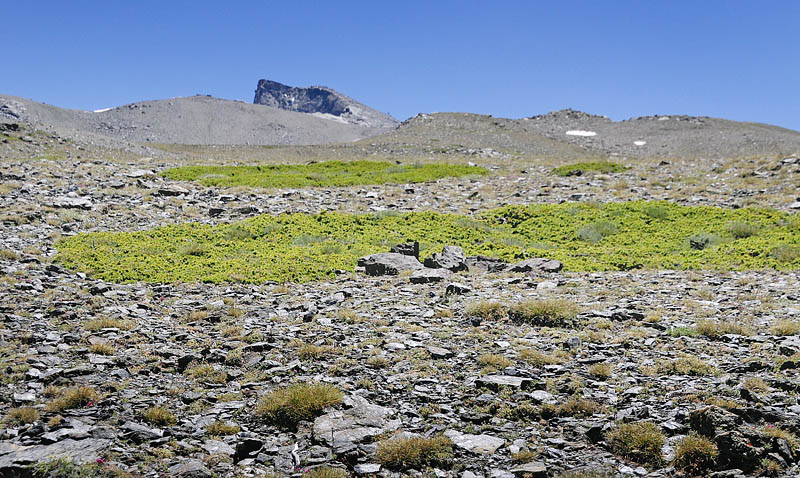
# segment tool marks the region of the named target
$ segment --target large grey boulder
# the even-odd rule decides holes
[[[378,253],[363,257],[358,260],[358,266],[363,267],[368,275],[378,276],[383,275],[396,275],[403,271],[413,271],[422,269],[423,265],[414,257],[396,253]]]
[[[452,441],[455,446],[464,449],[473,453],[491,455],[499,448],[504,445],[505,441],[504,439],[485,434],[479,435],[461,433],[455,430],[449,429],[444,432],[444,435]]]
[[[2,450],[0,457],[0,476],[6,476],[5,473],[11,473],[11,470],[37,463],[64,458],[69,459],[73,462],[79,464],[92,463],[103,456],[103,451],[111,446],[111,441],[106,439],[92,439],[74,440],[69,438],[49,445],[23,446],[13,445]]]
[[[399,429],[401,425],[400,420],[395,417],[396,413],[394,409],[372,404],[362,397],[356,395],[352,395],[344,398],[344,405],[349,408],[342,410],[337,410],[319,417],[313,423],[313,435],[318,442],[327,444],[338,454],[347,452],[353,449],[360,443],[371,440],[376,436]]]
[[[439,269],[446,269],[453,272],[466,271],[468,270],[467,260],[462,248],[457,246],[444,246],[441,253],[435,253],[425,259],[424,263],[425,267]]]
[[[508,270],[512,272],[542,272],[553,273],[561,271],[564,265],[559,261],[551,259],[541,258],[532,258],[517,263],[510,266]]]

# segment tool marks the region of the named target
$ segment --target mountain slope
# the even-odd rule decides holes
[[[20,98],[0,95],[0,118],[28,123],[40,129],[53,130],[67,137],[84,134],[105,136],[124,141],[143,143],[279,145],[286,144],[315,144],[353,141],[386,131],[281,109],[203,96],[198,96],[139,102],[96,112],[64,109]]]

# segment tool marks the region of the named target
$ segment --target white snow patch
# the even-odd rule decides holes
[[[637,146],[642,146],[646,144],[646,141],[645,141],[637,140],[639,141],[634,141],[633,144]]]
[[[592,137],[597,135],[597,133],[592,131],[576,130],[571,130],[566,132],[566,135],[577,136],[588,137]]]
[[[100,109],[92,111],[95,113],[100,113],[108,111],[114,108],[103,108],[105,109]]]

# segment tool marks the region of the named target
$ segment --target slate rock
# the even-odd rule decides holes
[[[537,462],[532,462],[523,464],[516,466],[510,470],[516,476],[523,476],[533,478],[547,478],[547,469],[544,463],[536,461]]]
[[[102,457],[103,452],[111,445],[112,441],[103,439],[91,439],[75,440],[70,438],[48,445],[24,446],[15,446],[15,450],[0,457],[0,476],[5,476],[5,472],[16,467],[54,460],[60,458],[66,458],[77,464],[91,463]]]
[[[54,208],[77,209],[90,210],[92,207],[92,202],[89,198],[83,197],[79,197],[64,196],[55,198],[51,204]]]
[[[435,253],[425,259],[424,263],[425,267],[437,269],[446,269],[452,272],[467,271],[469,268],[462,248],[457,246],[444,246],[441,253]]]
[[[423,265],[415,258],[413,257],[395,253],[378,253],[363,257],[358,260],[358,265],[364,268],[366,273],[373,276],[390,275],[396,275],[403,271],[413,271],[422,269]]]
[[[389,252],[415,257],[418,261],[419,257],[419,241],[415,241],[396,245],[391,248]]]
[[[532,258],[517,263],[510,266],[508,270],[512,272],[519,272],[523,273],[528,272],[542,272],[553,273],[561,271],[563,268],[563,264],[559,261],[551,259],[541,258]]]
[[[211,471],[206,467],[202,461],[198,460],[188,460],[188,461],[171,466],[168,470],[170,476],[182,478],[210,478],[213,476]]]
[[[472,291],[472,290],[469,286],[459,283],[454,282],[447,285],[445,293],[447,295],[462,295]]]
[[[535,383],[533,379],[504,375],[487,375],[476,380],[476,384],[490,389],[496,391],[503,387],[508,387],[517,388],[523,391],[533,389]]]
[[[440,282],[448,278],[451,273],[445,269],[429,269],[416,270],[409,278],[409,282],[416,284],[422,284]]]
[[[316,441],[330,446],[338,454],[345,453],[355,448],[357,444],[368,441],[381,434],[397,430],[401,425],[400,419],[395,418],[396,410],[369,403],[366,399],[357,395],[346,396],[343,402],[347,409],[334,411],[319,417],[313,423],[313,434]]]
[[[496,450],[505,444],[505,439],[484,434],[480,435],[467,434],[461,433],[455,430],[449,429],[444,432],[444,435],[452,441],[455,446],[464,449],[473,453],[489,455],[494,454]]]

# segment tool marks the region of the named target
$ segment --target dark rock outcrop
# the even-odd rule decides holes
[[[332,89],[323,86],[293,87],[269,80],[260,79],[255,92],[254,104],[258,104],[295,112],[303,113],[329,115],[336,117],[347,123],[378,128],[391,128],[397,125],[398,121],[388,115],[373,109]]]

